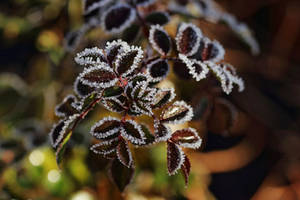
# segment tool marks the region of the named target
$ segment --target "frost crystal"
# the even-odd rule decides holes
[[[92,126],[90,131],[91,135],[92,135],[98,139],[103,139],[114,135],[120,131],[120,120],[116,118],[112,117],[109,116],[109,117],[104,118]]]

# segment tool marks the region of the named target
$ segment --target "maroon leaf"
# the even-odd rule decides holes
[[[82,81],[79,76],[74,83],[74,90],[77,95],[82,98],[88,97],[89,96],[94,92],[97,90],[93,87],[91,87],[82,83]]]
[[[171,89],[159,89],[156,93],[156,94],[153,99],[152,106],[153,109],[157,108],[161,108],[162,107],[173,100],[175,97],[175,93],[173,88],[169,88]]]
[[[143,130],[146,139],[145,140],[145,145],[149,145],[155,143],[155,138],[153,134],[152,134],[147,126],[143,124],[141,124],[142,132]]]
[[[86,68],[79,76],[81,80],[82,83],[91,87],[102,88],[107,88],[113,86],[118,80],[112,69],[106,64],[102,63],[103,64],[95,66],[88,68]]]
[[[195,129],[191,128],[185,128],[187,129],[178,130],[173,133],[171,139],[173,142],[183,147],[187,148],[191,148],[196,149],[200,147],[202,141],[198,135],[197,131]]]
[[[163,27],[159,25],[152,25],[150,31],[149,36],[149,40],[152,46],[152,48],[162,55],[166,55],[170,52],[171,48],[171,41],[170,37]]]
[[[176,42],[177,48],[179,52],[185,55],[190,56],[196,53],[199,47],[200,40],[202,36],[201,30],[193,24],[192,24],[185,23],[181,24],[178,30],[178,32],[176,36]]]
[[[62,103],[56,106],[55,110],[55,114],[60,117],[67,117],[72,115],[79,112],[78,111],[78,110],[71,105],[77,102],[75,95],[68,95],[62,102]]]
[[[164,123],[169,123],[178,124],[186,122],[192,119],[193,115],[193,111],[192,107],[188,105],[183,101],[176,101],[175,103],[168,107],[162,112],[160,121]]]
[[[135,171],[133,167],[129,168],[123,165],[118,159],[115,159],[111,161],[109,169],[109,174],[112,180],[116,185],[121,192],[122,192],[125,190],[126,186],[130,184],[131,180],[133,179],[134,171]]]
[[[109,140],[98,142],[100,143],[95,144],[92,146],[91,146],[90,150],[97,154],[99,154],[105,157],[110,159],[115,157],[116,155],[116,150],[119,143],[118,137],[114,139]]]
[[[155,132],[155,141],[158,142],[163,141],[167,141],[171,136],[171,130],[167,125],[163,124],[158,121],[155,121],[154,126],[155,130],[154,134]]]
[[[67,136],[68,134],[71,130],[70,130],[74,121],[76,120],[79,115],[80,114],[75,114],[65,119],[60,121],[56,124],[53,127],[50,132],[50,141],[53,147],[56,148],[60,145]]]
[[[189,177],[191,165],[189,160],[187,156],[185,156],[185,159],[181,167],[181,170],[184,177],[186,187],[188,184]]]
[[[136,13],[134,9],[132,9],[129,5],[121,3],[119,3],[109,8],[104,14],[102,21],[102,25],[105,30],[106,31],[112,33],[119,33],[126,29],[127,28],[132,24],[136,17]]]
[[[185,156],[183,152],[179,146],[171,142],[167,142],[167,163],[168,171],[169,175],[174,175],[184,162]]]
[[[121,135],[132,143],[136,145],[140,145],[145,144],[145,138],[144,133],[142,130],[141,126],[134,121],[132,120],[127,120],[122,124],[121,131]]]
[[[106,62],[106,59],[102,50],[96,47],[92,48],[87,48],[83,51],[77,54],[75,58],[76,63],[80,65],[99,65],[103,62]]]
[[[120,126],[121,124],[119,119],[111,117],[106,117],[108,118],[104,118],[95,124],[91,129],[91,134],[98,139],[103,139],[108,140],[106,139],[111,139],[115,138],[119,136],[120,128]]]
[[[140,62],[143,57],[143,52],[141,48],[136,47],[133,47],[129,48],[123,48],[121,52],[117,57],[115,64],[116,72],[119,74],[117,75],[122,75],[123,77],[129,74],[135,70],[139,66]]]
[[[117,156],[120,162],[127,167],[130,168],[132,167],[133,163],[132,155],[130,149],[129,149],[127,141],[123,139],[121,139],[117,147]]]
[[[103,99],[102,102],[103,106],[107,109],[113,112],[121,112],[125,111],[126,107],[125,108],[126,98],[127,97],[121,96],[117,97],[114,97],[106,99]]]
[[[158,59],[151,62],[147,65],[147,71],[148,69],[150,76],[154,79],[151,81],[155,82],[158,82],[162,80],[168,75],[169,71],[169,65],[167,61],[168,60],[162,59]]]

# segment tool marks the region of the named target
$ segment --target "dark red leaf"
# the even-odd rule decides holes
[[[99,142],[100,143],[95,144],[90,148],[94,153],[99,154],[105,157],[106,158],[110,159],[115,157],[116,155],[116,150],[119,143],[119,142],[118,138],[115,138],[115,139],[103,141]]]
[[[113,86],[118,80],[115,74],[111,68],[107,65],[103,63],[101,64],[103,65],[92,66],[94,67],[86,68],[79,76],[80,78],[82,83],[91,87],[102,88],[107,88]]]
[[[150,31],[149,36],[149,40],[153,48],[154,49],[159,53],[162,55],[166,55],[170,52],[171,48],[171,41],[170,37],[166,31],[159,25],[152,25]]]
[[[123,139],[121,139],[117,147],[117,156],[120,162],[124,165],[129,168],[131,168],[133,164],[133,161],[130,149],[129,149],[127,141]]]
[[[183,152],[179,146],[171,142],[167,142],[167,160],[168,172],[170,175],[174,175],[184,162],[185,156]]]
[[[72,115],[79,112],[78,111],[78,110],[71,105],[77,102],[76,97],[72,95],[68,95],[63,101],[62,103],[56,106],[55,111],[56,115],[60,117],[67,117]]]
[[[189,160],[187,156],[185,156],[185,158],[184,162],[181,167],[181,170],[184,177],[186,187],[188,184],[189,177],[191,165]]]
[[[121,124],[119,119],[111,117],[106,117],[108,118],[104,118],[95,124],[91,129],[91,134],[98,139],[103,139],[107,140],[108,139],[112,139],[118,137],[120,133],[120,126]]]
[[[157,122],[156,121],[154,125],[155,131],[155,141],[158,142],[163,141],[167,141],[171,136],[171,130],[168,126],[163,124],[158,121]]]
[[[191,128],[185,128],[187,129],[178,130],[173,133],[171,139],[173,142],[183,147],[196,149],[200,147],[202,141],[198,135],[197,131],[195,129]]]
[[[134,121],[132,120],[128,120],[122,124],[121,131],[121,135],[132,143],[138,145],[146,144],[145,143],[145,138],[144,133],[142,130],[141,126]]]
[[[84,98],[91,95],[92,93],[96,91],[97,90],[93,87],[91,87],[82,83],[82,81],[79,76],[75,81],[74,86],[74,90],[77,95],[82,98]]]
[[[178,124],[186,122],[192,119],[193,115],[193,111],[192,107],[188,105],[183,101],[177,101],[172,104],[172,105],[168,107],[162,112],[160,121],[164,123],[169,123]]]
[[[108,32],[113,33],[119,33],[121,32],[130,26],[134,20],[135,20],[136,16],[135,10],[130,7],[129,5],[121,3],[120,3],[113,6],[105,13],[104,12],[103,20],[102,24],[104,29]]]
[[[169,18],[169,14],[166,12],[158,11],[154,11],[156,12],[151,12],[150,14],[146,16],[145,21],[150,24],[155,25],[155,24],[164,25],[168,23],[170,19]]]
[[[109,169],[109,174],[112,180],[116,185],[121,192],[123,192],[128,184],[130,183],[133,178],[134,172],[135,171],[133,167],[129,168],[123,165],[118,159],[115,159],[111,161]]]
[[[147,65],[147,69],[148,69],[150,76],[154,79],[151,81],[155,82],[158,82],[162,80],[168,75],[169,71],[169,65],[167,61],[168,60],[162,59],[158,59],[151,62]]]
[[[176,43],[178,51],[183,54],[189,56],[194,55],[197,51],[199,47],[200,40],[202,36],[201,30],[199,28],[192,24],[183,23],[179,28],[178,31],[176,38]]]

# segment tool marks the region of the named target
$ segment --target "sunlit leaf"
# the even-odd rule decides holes
[[[156,93],[156,94],[153,99],[152,106],[152,108],[160,108],[162,107],[173,100],[174,99],[176,94],[175,93],[173,88],[168,88],[170,89],[159,89]]]
[[[173,133],[171,139],[173,142],[183,147],[188,148],[196,149],[200,147],[201,145],[202,140],[201,139],[198,135],[197,131],[195,129],[191,128],[185,128],[187,129],[178,130]]]
[[[172,105],[168,107],[162,112],[160,121],[164,123],[169,123],[178,124],[186,122],[191,120],[193,116],[193,111],[192,107],[188,105],[183,101],[177,101],[172,104]]]

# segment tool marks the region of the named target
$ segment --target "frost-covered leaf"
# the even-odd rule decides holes
[[[59,146],[59,145],[67,135],[70,130],[72,123],[76,120],[79,115],[80,114],[75,114],[66,119],[62,120],[61,120],[56,124],[53,127],[50,132],[50,141],[53,147],[56,148]]]
[[[118,55],[117,56],[115,64],[115,69],[118,74],[118,75],[122,75],[124,77],[134,71],[138,67],[140,63],[143,58],[143,51],[140,47],[130,46],[129,48],[125,47],[121,48]]]
[[[173,88],[168,88],[170,89],[159,89],[156,93],[156,94],[153,99],[152,106],[152,108],[160,108],[162,107],[173,100],[174,99],[176,95]]]
[[[193,111],[192,107],[188,105],[183,101],[176,101],[170,106],[165,109],[162,113],[160,117],[160,121],[164,123],[169,123],[178,124],[186,122],[191,120],[193,116]]]
[[[140,32],[140,26],[137,24],[132,24],[132,25],[124,30],[122,34],[122,39],[127,42],[130,43],[135,41],[138,36]]]
[[[121,192],[123,192],[128,184],[130,184],[134,174],[134,167],[129,168],[125,166],[116,158],[115,159],[111,161],[109,169],[109,174],[112,180],[116,185]]]
[[[145,143],[145,138],[144,133],[142,130],[141,126],[134,121],[132,120],[126,120],[122,125],[121,129],[121,133],[122,137],[123,137],[128,140],[132,143],[136,145],[146,144]]]
[[[132,8],[127,4],[121,3],[119,3],[109,8],[103,15],[102,22],[102,26],[104,30],[110,33],[119,33],[126,29],[127,28],[132,24],[136,17],[136,13],[134,9]]]
[[[74,83],[74,90],[76,94],[77,95],[82,98],[86,98],[86,97],[91,95],[92,93],[96,91],[97,90],[93,87],[91,87],[82,83],[82,79],[81,81],[80,77],[77,77]]]
[[[101,141],[98,143],[91,146],[90,150],[97,154],[99,154],[105,157],[110,159],[115,157],[116,155],[116,150],[119,143],[119,139],[117,138],[116,138],[109,140]]]
[[[168,75],[169,71],[169,65],[166,59],[158,59],[151,62],[147,65],[147,70],[152,78],[151,82],[158,82],[162,80]]]
[[[202,60],[208,60],[213,62],[217,62],[223,59],[224,57],[225,51],[221,44],[218,41],[214,40],[214,41],[206,43],[206,45],[204,49],[203,48],[202,56]]]
[[[133,160],[131,152],[129,148],[128,143],[126,140],[122,139],[121,139],[117,147],[117,157],[122,164],[129,168],[131,168],[133,164]]]
[[[189,160],[187,156],[185,156],[185,159],[181,167],[181,170],[184,177],[186,187],[188,185],[188,181],[190,172],[191,165]]]
[[[122,96],[118,96],[120,97],[116,97],[105,99],[102,100],[103,106],[107,109],[113,112],[122,112],[126,109],[125,108],[126,97]]]
[[[111,66],[115,63],[117,56],[119,53],[120,49],[123,49],[130,48],[128,44],[125,42],[121,40],[114,40],[114,41],[106,43],[106,48],[105,48],[107,59]]]
[[[104,89],[102,96],[103,98],[107,98],[116,97],[120,96],[123,92],[124,91],[122,87],[118,86],[115,86],[111,87]]]
[[[191,128],[185,128],[187,129],[178,130],[173,133],[171,139],[173,142],[183,147],[188,148],[196,149],[200,147],[201,145],[202,140],[201,139],[198,135],[197,131],[195,129]]]
[[[68,95],[68,96],[64,98],[64,100],[60,104],[56,106],[55,111],[56,116],[61,117],[67,117],[72,115],[79,112],[78,111],[78,110],[72,106],[73,104],[77,102],[76,97],[73,95]]]
[[[182,54],[179,54],[179,57],[182,61],[186,65],[189,70],[189,72],[196,81],[199,81],[205,78],[209,71],[209,70],[206,64],[200,61],[194,59],[190,59],[186,56]]]
[[[119,119],[111,117],[106,117],[101,120],[91,127],[91,134],[98,139],[106,139],[104,140],[115,138],[119,136],[120,128],[121,124]]]
[[[152,12],[148,15],[145,17],[145,21],[150,24],[153,25],[159,24],[160,25],[164,25],[168,23],[170,19],[170,17],[168,13],[167,12],[159,11],[156,11]]]
[[[181,53],[187,56],[191,56],[196,53],[198,49],[200,44],[200,40],[202,36],[202,33],[200,29],[193,24],[189,23],[185,23],[181,24],[178,30],[176,37],[176,42],[177,50]]]
[[[150,29],[149,36],[149,41],[151,44],[153,49],[157,50],[156,51],[162,55],[167,55],[171,50],[172,45],[170,37],[163,27],[159,25],[152,25]]]
[[[154,131],[155,137],[155,141],[157,142],[166,141],[171,137],[172,133],[170,127],[167,126],[167,125],[160,123],[158,120],[154,122],[154,126],[155,132]]]
[[[150,145],[155,143],[155,138],[153,134],[152,134],[150,130],[146,125],[142,124],[141,125],[142,131],[144,132],[145,138],[145,145]]]
[[[182,150],[178,145],[171,142],[167,142],[167,163],[168,171],[169,175],[174,175],[177,171],[181,167],[184,162],[185,158],[184,152]]]
[[[77,64],[85,66],[88,65],[99,65],[103,62],[106,62],[105,56],[104,55],[103,50],[96,47],[92,47],[94,48],[87,48],[85,49],[81,52],[76,55],[75,60]]]
[[[146,7],[152,5],[154,3],[155,3],[156,0],[134,0],[134,2],[137,6]]]
[[[82,83],[91,87],[102,88],[107,88],[112,86],[117,83],[118,79],[115,74],[112,68],[108,67],[110,66],[104,63],[101,63],[101,65],[99,65],[87,68],[79,75],[80,79]]]
[[[236,70],[232,65],[225,63],[223,63],[219,65],[222,67],[222,68],[224,72],[231,81],[239,87],[238,91],[241,92],[243,91],[245,87],[244,85],[244,81],[237,75]]]
[[[99,9],[101,7],[106,5],[111,2],[113,1],[111,0],[83,0],[83,4],[84,14],[89,13],[95,10],[95,9]]]

